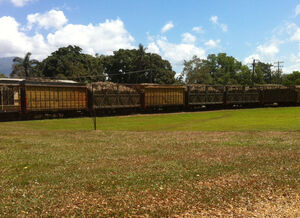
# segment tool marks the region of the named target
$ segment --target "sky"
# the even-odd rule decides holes
[[[224,52],[236,58],[245,64],[249,64],[255,59],[273,64],[277,61],[283,61],[283,69],[284,73],[290,73],[294,70],[300,70],[300,0],[184,0],[91,0],[87,1],[77,0],[0,0],[0,57],[23,56],[28,52],[32,52],[32,57],[41,60],[45,58],[60,47],[71,45],[76,45],[81,47],[85,53],[110,55],[114,51],[121,48],[128,49],[137,48],[140,42],[146,47],[148,52],[157,53],[171,62],[174,70],[179,74],[182,70],[184,60],[189,60],[195,55],[201,58],[206,58],[208,54]]]

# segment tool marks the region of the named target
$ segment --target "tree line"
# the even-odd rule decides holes
[[[195,56],[190,60],[185,60],[182,73],[176,78],[176,74],[168,60],[164,60],[160,55],[153,53],[149,53],[141,43],[137,49],[121,49],[114,51],[112,55],[94,55],[84,54],[79,46],[69,46],[60,48],[41,62],[30,58],[31,53],[27,53],[24,58],[17,57],[13,59],[13,70],[9,77],[16,78],[41,77],[55,79],[70,79],[81,82],[109,81],[119,83],[147,83],[170,84],[198,84],[221,85],[248,85],[271,84],[296,85],[300,85],[300,71],[295,71],[290,74],[282,74],[282,70],[272,70],[272,65],[267,63],[259,62],[256,64],[254,70],[243,64],[235,58],[224,53],[214,54],[209,54],[205,60]]]
[[[195,56],[189,61],[184,61],[184,66],[183,71],[181,75],[185,80],[186,84],[200,84],[223,85],[248,85],[271,84],[294,85],[300,85],[300,71],[295,71],[290,74],[283,74],[281,69],[273,70],[272,65],[268,63],[260,62],[256,63],[255,67],[251,69],[246,65],[231,56],[229,56],[225,53],[220,53],[217,55],[213,54],[209,54],[206,59],[201,59]]]

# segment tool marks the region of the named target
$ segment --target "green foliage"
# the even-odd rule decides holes
[[[77,46],[73,46],[69,46],[60,48],[44,60],[42,62],[38,67],[41,72],[42,72],[43,76],[51,78],[67,79],[71,79],[82,82],[104,80],[103,67],[101,61],[101,57],[94,57],[90,55],[83,54],[81,48]]]
[[[109,80],[113,82],[126,83],[139,83],[150,82],[171,84],[175,82],[175,73],[172,69],[171,64],[167,61],[162,59],[159,55],[155,54],[146,53],[144,48],[141,44],[138,49],[124,50],[125,49],[116,50],[112,56],[96,55],[96,57],[87,54],[83,54],[81,48],[77,46],[71,46],[60,48],[44,60],[37,67],[43,76],[51,78],[70,79],[82,82],[104,81],[107,75]],[[139,71],[140,72],[130,73],[127,72]]]
[[[240,69],[242,65],[241,62],[237,61],[235,58],[231,56],[227,56],[226,53],[219,53],[217,57],[213,55],[208,57],[208,60],[213,59],[217,59],[212,62],[217,64],[214,67],[215,70],[212,74],[215,81],[214,83],[216,84],[229,85],[237,84],[237,73]]]
[[[295,71],[291,74],[288,74],[283,76],[283,85],[300,85],[300,73],[299,71]]]
[[[226,53],[219,53],[218,55],[212,54],[208,55],[207,59],[205,60],[200,59],[195,56],[192,60],[184,62],[184,68],[183,73],[186,77],[186,82],[189,83],[212,84],[215,85],[227,85],[238,84],[238,80],[239,78],[238,73],[241,72],[242,64],[233,57],[231,56],[227,56]]]
[[[183,74],[186,75],[186,83],[191,84],[211,84],[213,80],[211,75],[210,73],[210,69],[209,62],[206,60],[201,59],[195,56],[189,61],[184,61],[184,65]]]
[[[159,54],[147,53],[145,48],[140,44],[138,49],[120,49],[117,51],[115,51],[113,55],[104,57],[105,72],[108,76],[109,80],[113,82],[124,83],[147,83],[147,82],[163,84],[173,84],[175,81],[175,73],[172,69],[171,64],[167,60],[163,60]]]
[[[195,56],[190,60],[185,60],[182,73],[175,79],[175,74],[169,61],[163,59],[160,55],[146,52],[146,49],[141,43],[137,49],[121,49],[113,52],[113,55],[98,55],[94,56],[82,53],[82,49],[77,46],[69,46],[60,48],[41,62],[30,58],[31,53],[27,53],[24,58],[17,57],[13,59],[14,64],[12,73],[9,75],[12,77],[42,77],[62,79],[70,79],[83,82],[109,81],[119,83],[147,83],[170,84],[200,84],[223,85],[283,84],[284,85],[300,85],[300,81],[299,70],[287,75],[282,75],[282,71],[272,71],[271,64],[260,62],[256,64],[254,73],[248,66],[243,64],[235,58],[224,53],[214,54],[209,54],[206,59],[201,59]]]
[[[4,74],[0,73],[0,78],[7,78]]]
[[[14,64],[13,65],[13,69],[10,75],[10,77],[26,78],[27,77],[35,77],[40,76],[39,73],[37,66],[39,65],[39,62],[37,60],[33,59],[31,60],[30,58],[31,54],[29,51],[25,56],[24,58],[16,57],[13,60]]]
[[[255,68],[255,77],[254,77],[256,85],[257,84],[282,84],[282,71],[280,70],[272,71],[271,67],[274,65],[268,64],[269,63],[258,62]]]
[[[225,85],[236,85],[234,84],[243,85],[268,84],[282,84],[283,81],[282,70],[272,71],[272,65],[267,63],[259,62],[256,64],[254,73],[248,66],[244,65],[233,57],[229,56],[225,53],[220,53],[217,55],[213,54],[209,54],[206,59],[201,59],[195,56],[189,61],[184,60],[184,68],[182,74],[185,78],[186,83],[191,84],[195,83],[198,84]],[[285,78],[285,84],[296,84],[297,75]]]
[[[267,63],[259,62],[258,62],[255,68],[255,83],[260,84],[265,84],[263,83],[270,84],[272,83],[273,73],[271,69],[272,65]]]
[[[240,70],[237,74],[237,80],[240,85],[252,85],[252,71],[247,67],[249,66],[243,65],[242,65]]]

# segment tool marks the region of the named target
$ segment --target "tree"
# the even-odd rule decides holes
[[[272,84],[273,73],[271,67],[273,66],[270,64],[262,62],[258,62],[255,68],[255,73],[254,77],[255,83],[260,84],[264,84],[264,83],[268,84]]]
[[[36,74],[38,74],[35,68],[39,63],[40,62],[34,59],[30,60],[31,53],[30,52],[26,53],[26,54],[24,58],[16,57],[13,60],[13,70],[11,74],[10,73],[10,77],[21,77],[21,78],[25,77],[30,77],[39,76]]]
[[[108,76],[109,81],[120,83],[147,83],[172,84],[175,82],[175,73],[172,69],[171,64],[167,60],[163,60],[160,55],[151,53],[147,53],[145,48],[140,44],[138,49],[119,49],[118,51],[114,51],[113,55],[106,56],[103,61],[105,72]]]
[[[185,75],[185,79],[186,83],[191,84],[211,84],[212,82],[212,77],[210,73],[210,68],[209,63],[207,60],[203,60],[199,58],[196,56],[195,56],[189,61],[184,61],[184,64],[183,75]]]
[[[273,84],[282,84],[282,78],[283,80],[282,75],[282,70],[277,70],[273,72],[272,75],[272,80],[271,80]]]
[[[252,85],[252,73],[250,69],[247,67],[249,66],[243,65],[240,70],[237,74],[237,78],[238,84],[243,85],[248,85],[248,86]]]
[[[238,84],[238,73],[241,72],[242,67],[242,63],[238,61],[233,57],[229,56],[225,53],[219,53],[218,55],[212,54],[208,55],[206,60],[202,60],[196,57],[189,61],[185,61],[184,64],[185,64],[184,73],[186,75],[186,79],[188,83],[207,83],[215,85],[227,85]]]
[[[218,84],[227,85],[231,85],[238,84],[237,77],[238,72],[241,70],[242,64],[241,62],[236,60],[235,58],[231,56],[227,56],[227,54],[225,53],[219,53],[216,58],[217,62],[217,64],[215,67],[215,72],[213,72],[214,76],[215,83]]]
[[[260,62],[258,62],[255,68],[255,71],[254,80],[256,84],[282,84],[282,72],[281,70],[273,71],[271,69],[273,65],[268,63]]]
[[[68,79],[72,79],[81,82],[96,81],[101,80],[101,81],[105,79],[103,72],[104,68],[101,61],[102,59],[98,56],[94,57],[90,55],[83,54],[81,48],[77,46],[73,46],[69,45],[70,46],[60,48],[49,56],[39,65],[39,69],[45,77],[53,78]]]
[[[272,78],[272,72],[271,67],[272,65],[261,62],[258,62],[255,67],[254,78],[254,84],[271,84]]]
[[[0,78],[7,78],[4,74],[0,73]]]
[[[104,68],[103,62],[104,56],[100,56],[97,54],[96,53],[96,57],[94,57],[90,55],[85,55],[86,61],[85,68],[86,66],[87,74],[87,81],[90,82],[105,81]]]
[[[300,72],[298,71],[293,71],[293,73],[291,74],[284,75],[282,79],[283,80],[282,84],[285,85],[289,86],[296,85],[300,85]]]

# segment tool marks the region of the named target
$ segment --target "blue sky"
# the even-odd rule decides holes
[[[140,43],[147,47],[148,51],[158,53],[164,58],[170,61],[178,74],[182,69],[183,60],[188,60],[194,55],[204,58],[211,53],[225,52],[248,64],[254,58],[267,62],[284,61],[284,72],[290,72],[294,70],[300,70],[300,1],[292,0],[286,1],[272,0],[217,0],[213,1],[195,0],[95,0],[86,1],[78,0],[54,0],[50,1],[38,0],[0,0],[0,57],[15,56],[22,56],[28,51],[32,52],[33,57],[41,60],[60,47],[75,44],[83,48],[84,52],[92,54],[109,54],[120,48],[135,48]]]

